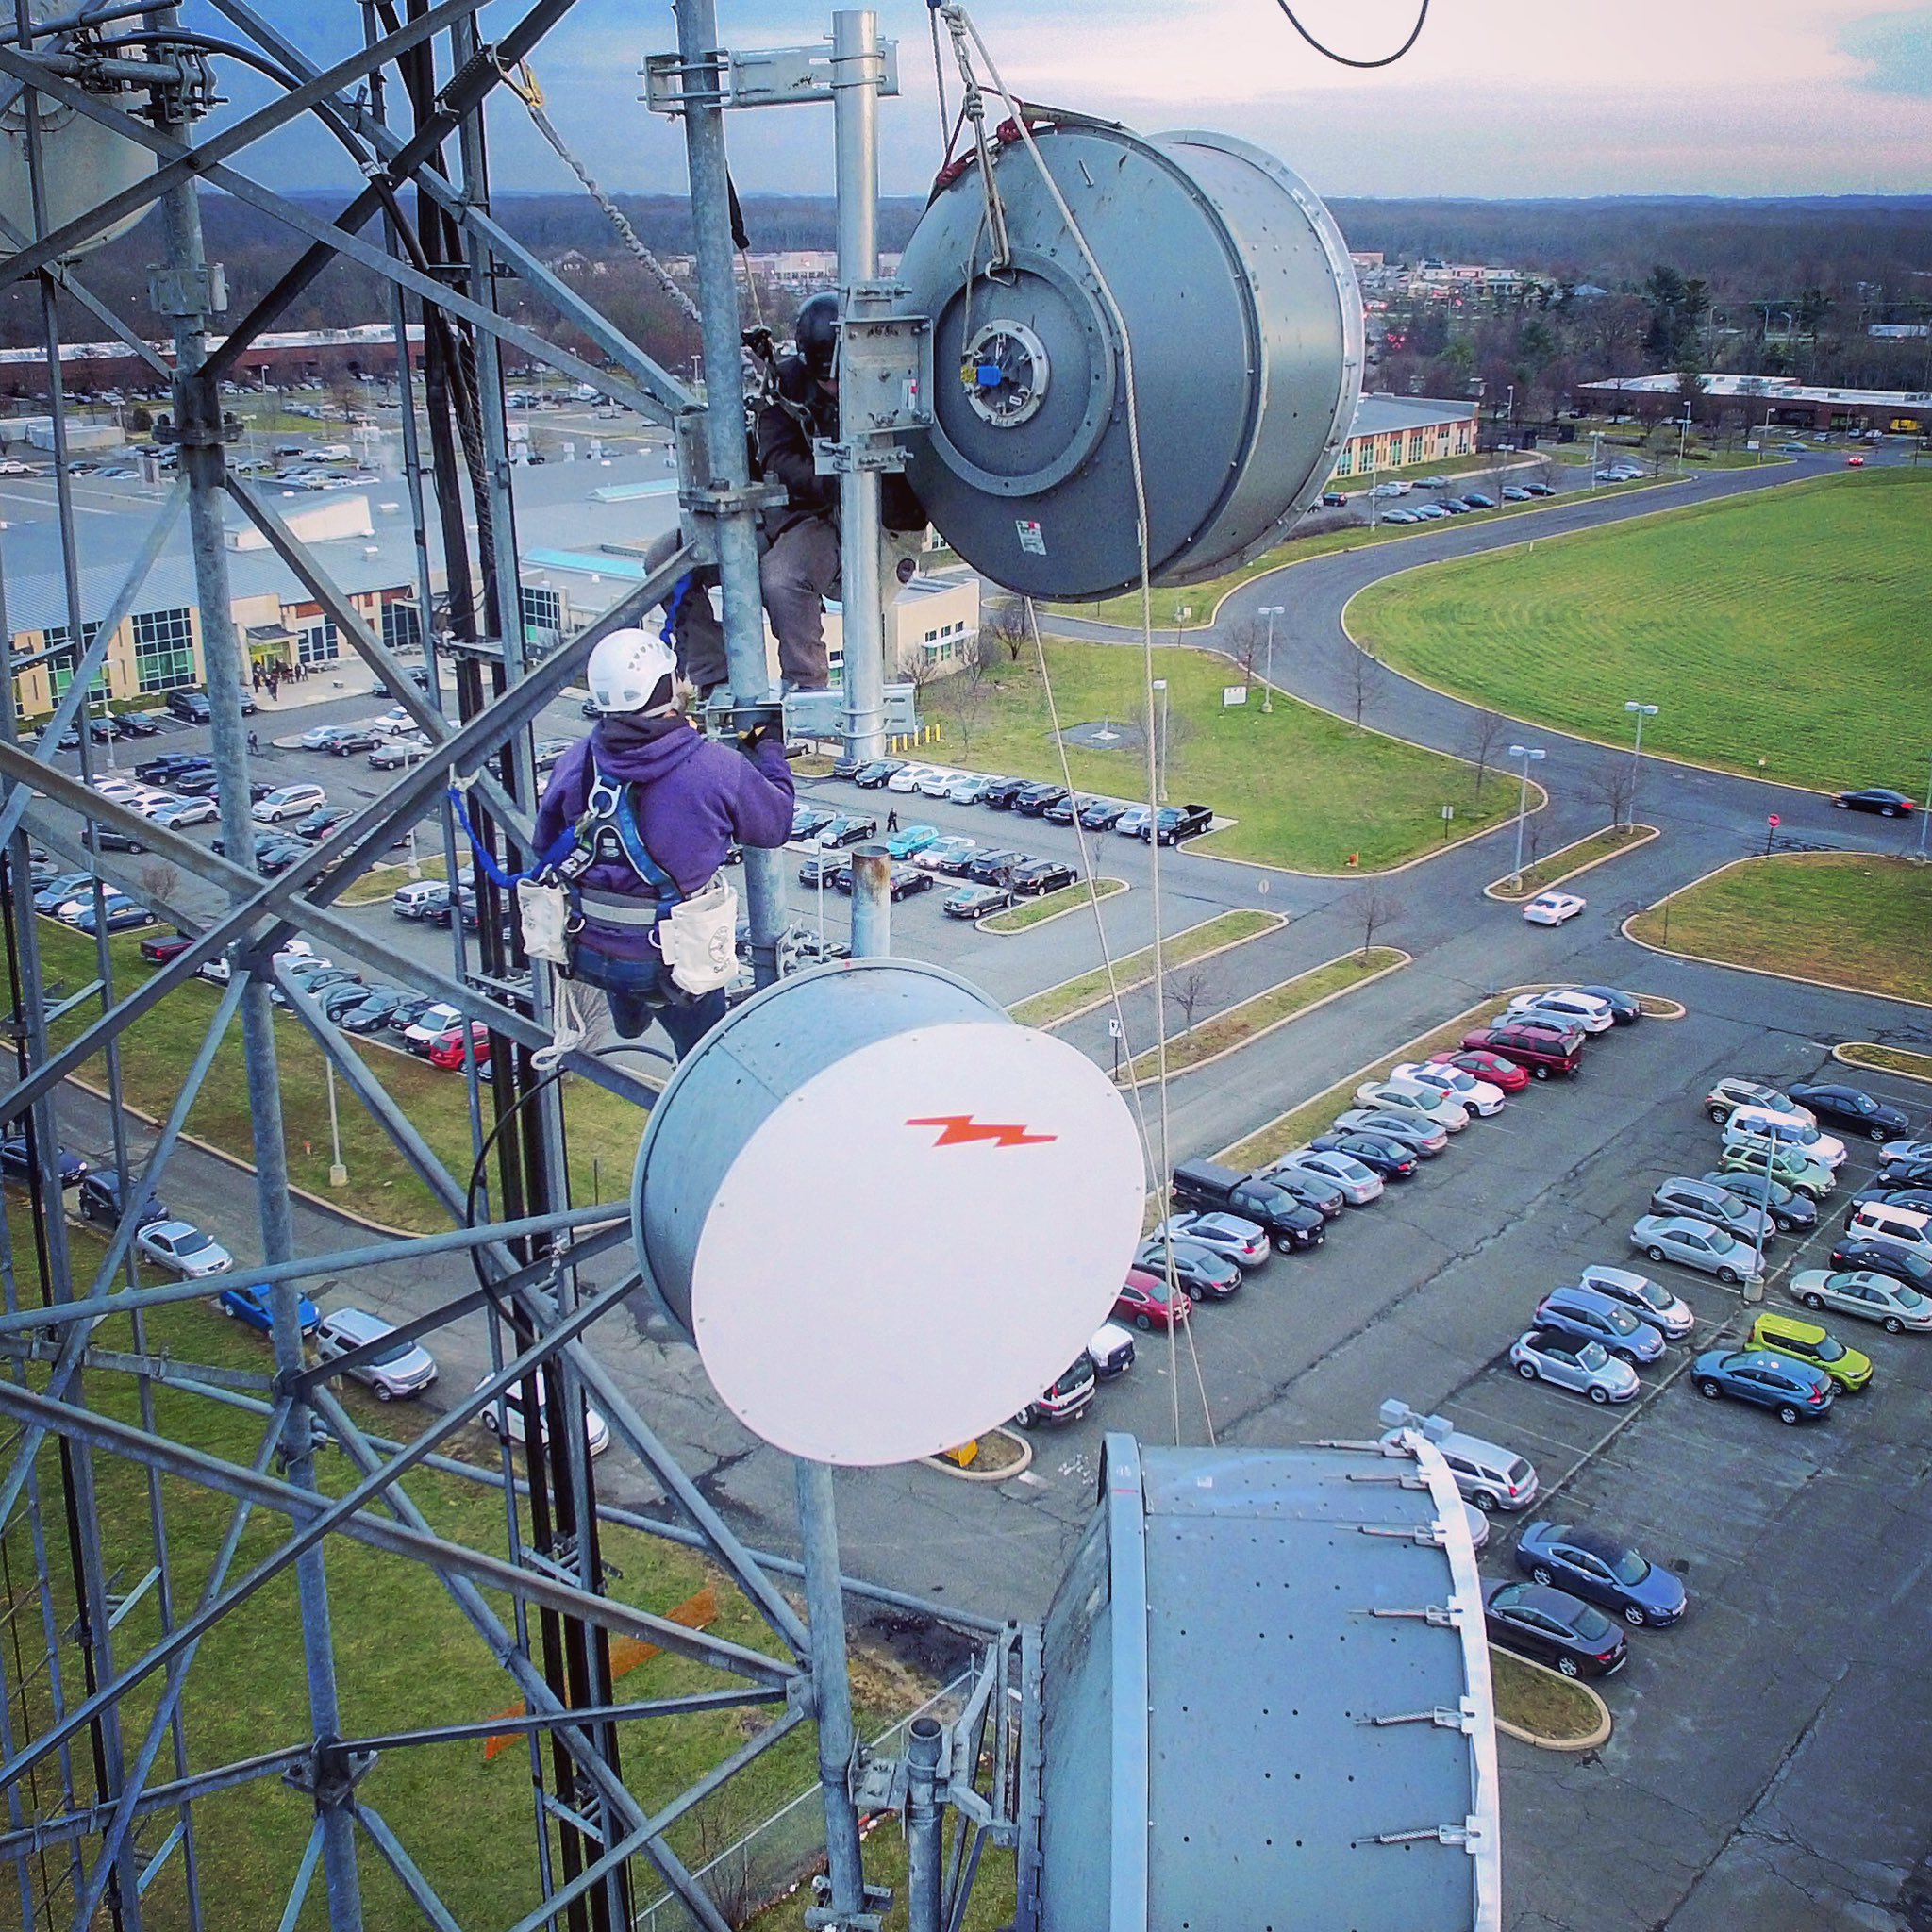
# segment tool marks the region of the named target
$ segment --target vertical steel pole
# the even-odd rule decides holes
[[[1918,857],[1922,861],[1927,857],[1927,834],[1928,823],[1932,823],[1932,754],[1928,754],[1928,782],[1926,790],[1919,802],[1920,820],[1918,848]]]
[[[838,267],[844,317],[855,313],[855,291],[876,276],[877,130],[876,107],[884,69],[873,10],[840,10],[833,14],[832,84],[835,125]],[[844,747],[848,757],[869,758],[884,755],[884,634],[880,560],[880,479],[877,472],[857,468],[843,424],[841,440],[848,444],[848,462],[840,478],[844,722]]]
[[[853,958],[879,958],[891,954],[891,857],[884,844],[865,843],[853,849],[853,914],[851,949]]]
[[[922,1716],[911,1722],[908,1753],[908,1779],[906,1811],[908,1932],[940,1932],[941,1885],[942,1860],[942,1809],[938,1797],[938,1774],[941,1743],[941,1726],[930,1716]]]
[[[766,704],[772,698],[759,577],[756,513],[743,494],[750,481],[744,436],[744,388],[736,279],[733,266],[723,108],[723,63],[719,49],[715,0],[679,0],[675,9],[683,76],[683,107],[706,375],[706,451],[712,487],[725,494],[714,514],[726,652],[735,704]],[[759,987],[776,978],[776,941],[785,922],[780,854],[747,847],[744,860],[754,974]]]
[[[1529,760],[1525,755],[1522,766],[1519,808],[1516,831],[1515,853],[1512,876],[1520,882],[1523,867],[1523,850],[1526,807]]]
[[[195,185],[192,178],[162,198],[176,366],[174,391],[181,469],[189,483],[189,519],[224,847],[234,862],[251,865],[254,839],[245,726],[242,708],[243,667],[233,621],[225,536],[225,455],[219,390],[203,372],[209,282]],[[242,998],[246,1081],[252,1121],[258,1216],[265,1260],[271,1264],[291,1260],[294,1248],[273,1014],[265,975],[254,972]],[[323,1550],[318,1544],[297,1560],[298,1608],[312,1728],[318,1740],[333,1740],[341,1732]],[[331,1932],[360,1932],[362,1916],[353,1824],[343,1793],[317,1793]],[[293,1375],[305,1367],[296,1283],[283,1280],[272,1289],[272,1338],[277,1373]],[[289,1479],[302,1489],[316,1489],[309,1408],[300,1402],[291,1407],[284,1443]],[[155,120],[159,130],[186,145],[192,130],[158,90]],[[148,17],[156,26],[175,25],[177,11],[172,6]]]

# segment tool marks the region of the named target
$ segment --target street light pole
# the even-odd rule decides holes
[[[332,1187],[341,1187],[347,1184],[348,1173],[342,1158],[333,1061],[325,1057],[325,1063],[331,1142],[331,1163],[328,1181]]]
[[[1264,677],[1264,697],[1262,708],[1264,714],[1272,714],[1272,660],[1273,640],[1275,617],[1285,614],[1285,607],[1262,607],[1259,614],[1267,618],[1267,632]]]
[[[1636,803],[1641,777],[1641,737],[1644,720],[1658,714],[1659,706],[1626,700],[1624,708],[1626,713],[1634,715],[1636,727],[1633,750],[1633,777],[1628,808],[1628,824],[1634,829]]]
[[[1523,853],[1530,765],[1547,757],[1543,749],[1513,744],[1507,749],[1508,758],[1522,759],[1521,785],[1515,845],[1515,858],[1512,876],[1520,885],[1523,870]]]
[[[1166,804],[1166,774],[1168,752],[1168,685],[1166,679],[1155,679],[1152,688],[1157,695],[1158,712],[1156,722],[1157,737],[1157,805]]]
[[[1932,754],[1928,754],[1928,783],[1925,792],[1919,803],[1920,826],[1917,857],[1923,861],[1927,858],[1927,838],[1928,821],[1932,821]]]
[[[1592,495],[1596,493],[1598,483],[1598,474],[1600,459],[1601,432],[1591,432],[1591,489]]]

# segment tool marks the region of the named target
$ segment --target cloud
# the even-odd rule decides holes
[[[1836,38],[1839,49],[1867,68],[1855,84],[1873,92],[1922,99],[1932,98],[1932,7],[1919,7],[1907,11],[1873,15],[1846,24]]]

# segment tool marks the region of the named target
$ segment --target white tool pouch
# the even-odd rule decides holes
[[[568,934],[571,916],[570,897],[564,887],[525,880],[517,885],[519,914],[525,950],[530,958],[564,967],[569,964]]]
[[[697,893],[681,900],[661,914],[656,925],[657,943],[670,975],[679,990],[700,996],[729,985],[737,975],[736,932],[739,904],[734,889],[721,873]]]

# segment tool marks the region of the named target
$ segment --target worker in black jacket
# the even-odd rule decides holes
[[[758,457],[764,478],[786,487],[787,503],[764,513],[768,547],[760,563],[764,603],[778,642],[783,690],[828,690],[831,681],[823,624],[823,600],[840,590],[839,478],[815,471],[813,439],[837,439],[839,428],[836,360],[840,299],[824,291],[802,304],[795,324],[795,352],[777,358],[772,393],[757,418]],[[889,474],[882,478],[881,594],[888,606],[912,575],[926,519],[904,475]]]

